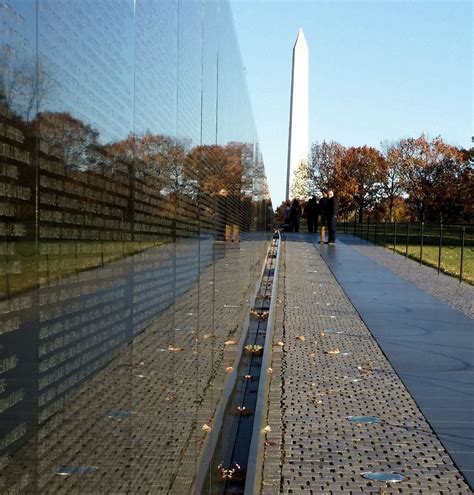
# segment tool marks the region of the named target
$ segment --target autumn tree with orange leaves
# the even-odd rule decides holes
[[[187,156],[184,143],[169,136],[164,135],[147,133],[140,138],[131,132],[128,137],[121,141],[115,142],[107,147],[108,154],[123,164],[131,164],[133,171],[133,178],[142,182],[154,190],[154,194],[160,194],[165,195],[170,194],[177,195],[190,193],[192,188],[186,172]]]
[[[242,185],[244,167],[242,161],[243,145],[239,143],[233,143],[226,146],[212,145],[204,145],[193,148],[190,152],[187,159],[187,168],[186,173],[190,180],[195,180],[201,193],[211,196],[222,195],[225,190],[227,195],[239,196],[241,191]]]
[[[362,221],[364,212],[367,208],[375,206],[381,198],[383,186],[387,178],[387,164],[381,152],[373,147],[363,146],[361,147],[351,147],[346,150],[341,162],[343,181],[346,193],[350,198],[357,211],[359,223]]]
[[[474,146],[469,149],[464,149],[460,150],[463,156],[463,169],[460,174],[460,179],[459,181],[462,186],[459,191],[459,195],[462,197],[460,219],[465,222],[472,222],[474,219]]]
[[[382,154],[374,148],[365,146],[347,148],[336,142],[324,142],[320,144],[316,143],[312,146],[310,167],[311,181],[314,191],[332,188],[339,199],[339,209],[342,214],[356,210],[360,221],[366,208],[374,206],[380,200],[383,185],[387,177],[387,167],[386,162]]]
[[[466,160],[464,155],[459,149],[444,142],[441,137],[436,137],[430,141],[422,134],[420,137],[403,139],[397,143],[396,150],[401,165],[400,174],[402,186],[408,197],[408,202],[414,209],[420,222],[441,219],[447,221],[457,220],[464,209],[466,201],[472,193],[472,168]]]

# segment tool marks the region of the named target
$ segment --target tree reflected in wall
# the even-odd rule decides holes
[[[224,343],[239,339],[271,236],[271,203],[228,3],[137,0],[71,0],[67,2],[10,0],[0,3],[0,283],[0,480],[1,493],[80,493],[161,492],[190,493],[208,432],[201,427],[213,423],[237,349]],[[57,474],[66,467],[72,469],[70,476]]]

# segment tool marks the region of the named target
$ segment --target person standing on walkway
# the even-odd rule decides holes
[[[291,218],[290,220],[291,206],[290,201],[286,201],[285,205],[284,214],[284,231],[287,232],[291,231]]]
[[[304,209],[304,215],[306,216],[308,228],[308,232],[312,233],[317,232],[318,224],[318,203],[315,196],[311,196],[313,197],[309,200]]]
[[[319,202],[319,208],[321,228],[320,237],[320,244],[325,243],[325,237],[327,222],[328,199],[326,190],[322,190],[322,196]]]
[[[335,244],[336,236],[336,219],[337,215],[338,201],[334,194],[333,190],[328,190],[327,211],[328,233],[328,244]]]
[[[299,228],[301,216],[301,208],[299,204],[299,201],[295,198],[292,203],[291,209],[290,212],[290,223],[291,227],[290,230],[295,232],[299,232]]]

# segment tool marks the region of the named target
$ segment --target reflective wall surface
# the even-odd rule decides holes
[[[230,7],[227,1],[155,0],[0,0],[0,493],[192,493],[194,477],[228,376],[225,369],[233,365],[243,324],[270,239],[271,205]]]

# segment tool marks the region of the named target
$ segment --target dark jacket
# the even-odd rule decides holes
[[[338,202],[337,198],[333,196],[332,198],[327,198],[327,215],[326,213],[327,218],[331,218],[337,215],[338,203]]]
[[[292,222],[298,221],[299,223],[299,219],[301,216],[301,208],[299,204],[297,203],[293,203],[291,207],[290,214],[290,218]]]
[[[318,216],[319,212],[319,207],[318,203],[315,198],[311,198],[306,205],[304,211],[304,215],[308,218],[315,218]]]
[[[320,200],[319,203],[319,214],[322,216],[320,217],[327,218],[328,216],[328,204],[329,198],[323,196]]]

